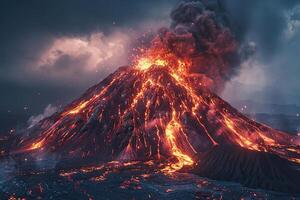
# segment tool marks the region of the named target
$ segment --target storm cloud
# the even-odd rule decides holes
[[[236,30],[242,38],[244,42],[251,42],[255,47],[256,52],[251,59],[242,64],[242,69],[239,75],[232,82],[228,83],[227,88],[224,93],[224,97],[229,101],[240,100],[249,100],[272,103],[298,103],[300,98],[299,78],[300,72],[300,59],[297,52],[300,50],[300,35],[299,28],[300,0],[294,0],[289,1],[279,0],[268,0],[260,1],[258,0],[248,1],[229,0],[224,4],[230,16],[234,21]]]
[[[19,75],[18,72],[23,72],[25,68],[31,68],[50,51],[60,41],[71,43],[80,40],[84,42],[91,39],[96,35],[102,35],[102,37],[98,49],[103,48],[110,53],[111,49],[107,48],[109,44],[103,43],[118,43],[120,50],[117,55],[124,54],[125,43],[128,45],[130,39],[135,39],[138,31],[149,29],[156,25],[152,22],[156,20],[160,22],[167,18],[169,4],[165,1],[153,1],[149,2],[133,1],[123,1],[119,0],[111,1],[100,1],[94,0],[87,2],[81,0],[56,2],[50,1],[40,1],[32,0],[24,2],[14,1],[1,1],[1,26],[3,30],[0,34],[1,75],[1,79],[14,79],[25,80],[25,83],[31,82],[33,78],[29,74]],[[81,64],[91,64],[83,62],[91,56],[95,58],[95,55],[91,55],[91,51],[81,47],[82,52],[81,57],[66,54],[57,62],[68,65]],[[91,40],[86,48],[90,48]],[[99,79],[104,77],[102,74]],[[120,63],[111,63],[115,65]],[[72,70],[70,76],[74,73]]]

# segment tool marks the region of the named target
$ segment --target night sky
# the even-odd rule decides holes
[[[0,22],[1,26],[0,39],[0,132],[6,131],[10,128],[23,125],[34,115],[31,121],[42,116],[48,112],[53,112],[77,97],[89,87],[101,80],[120,66],[128,64],[128,53],[137,40],[143,33],[151,31],[153,32],[159,28],[170,24],[169,13],[179,0],[89,0],[64,0],[60,1],[48,0],[28,0],[24,1],[14,0],[1,0],[0,5]],[[241,65],[239,73],[228,83],[222,95],[226,100],[231,101],[250,99],[260,102],[286,104],[300,104],[300,16],[300,0],[227,0],[223,2],[237,34],[243,43],[255,46],[255,54]]]

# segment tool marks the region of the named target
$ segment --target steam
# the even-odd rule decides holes
[[[48,117],[55,113],[58,109],[58,108],[50,104],[48,105],[47,105],[43,112],[43,113],[40,114],[35,116],[31,116],[28,121],[29,126],[28,127],[28,128],[32,128],[33,127],[39,122],[47,117]]]

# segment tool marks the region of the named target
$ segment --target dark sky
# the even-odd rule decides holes
[[[78,96],[90,86],[98,82],[121,65],[126,65],[128,50],[140,35],[150,30],[153,31],[162,26],[170,26],[169,12],[179,0],[59,0],[28,0],[24,1],[14,0],[1,0],[0,5],[0,95],[0,132],[28,120],[30,116],[42,113],[45,107],[50,104],[56,107],[65,104]],[[239,36],[243,37],[243,42],[255,45],[257,52],[251,59],[243,64],[239,74],[228,85],[223,95],[229,101],[240,99],[253,99],[253,95],[257,101],[281,103],[298,103],[300,99],[300,31],[300,0],[225,0],[224,4]]]

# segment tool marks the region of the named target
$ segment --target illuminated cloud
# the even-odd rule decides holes
[[[129,46],[131,41],[129,35],[119,32],[114,33],[107,36],[100,32],[97,33],[93,33],[84,37],[63,37],[55,39],[51,45],[42,53],[40,57],[33,65],[34,66],[30,68],[31,74],[38,76],[44,76],[50,79],[77,80],[86,76],[90,76],[96,73],[106,74],[113,71],[119,66],[127,64],[128,52]]]

